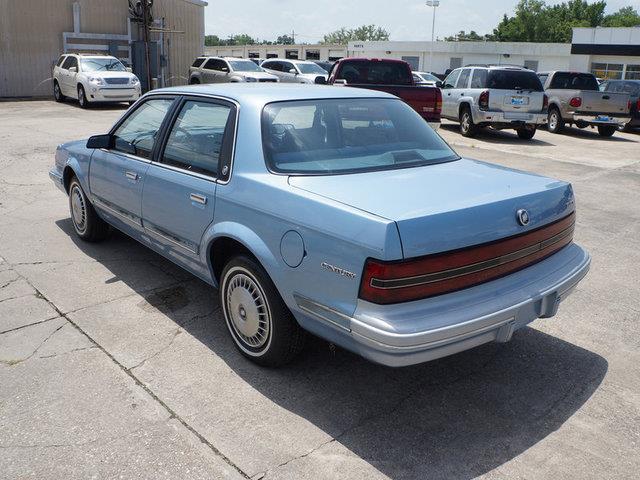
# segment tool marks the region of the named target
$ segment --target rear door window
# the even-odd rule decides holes
[[[67,56],[61,55],[56,63],[56,66],[60,67],[64,61],[66,57]]]
[[[468,84],[469,76],[470,78],[471,69],[463,69],[458,80],[456,84],[456,88],[460,89],[461,88],[466,88]]]
[[[153,150],[156,140],[158,132],[174,100],[166,98],[160,99],[150,99],[144,102],[130,114],[117,128],[113,134],[115,139],[115,150],[134,155],[142,158],[149,159]]]
[[[471,88],[485,88],[486,84],[487,74],[487,70],[483,69],[474,69],[473,72],[471,82]]]
[[[203,101],[188,100],[183,105],[170,132],[161,158],[161,162],[184,170],[209,176],[216,178],[226,132],[232,128],[230,120],[233,108],[229,105]]]
[[[193,62],[192,67],[196,67],[194,68],[200,67],[205,60],[205,58],[198,58]]]
[[[72,56],[68,56],[62,65],[61,69],[62,68],[67,70],[72,67],[77,67],[77,60],[76,58]]]

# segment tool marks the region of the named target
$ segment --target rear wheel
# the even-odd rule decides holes
[[[85,91],[83,86],[82,85],[78,85],[78,101],[81,108],[89,108],[90,104],[89,100],[87,99]]]
[[[62,93],[59,84],[57,80],[54,80],[54,98],[56,102],[62,102],[65,100],[65,96]]]
[[[528,140],[533,138],[536,132],[536,128],[535,127],[531,128],[526,127],[524,128],[520,128],[516,130],[519,138]]]
[[[189,83],[192,85],[200,84],[200,80],[197,78],[192,78]]]
[[[244,356],[263,366],[276,367],[289,362],[302,350],[306,336],[285,304],[265,270],[252,257],[245,255],[240,255],[231,259],[225,266],[221,275],[219,294],[223,312],[228,329],[236,346]]]
[[[477,133],[477,126],[474,124],[471,112],[468,107],[464,107],[461,111],[460,116],[460,131],[463,136],[468,137],[474,137]]]
[[[77,178],[73,177],[70,182],[69,189],[69,205],[71,217],[75,232],[80,239],[90,242],[97,242],[103,240],[107,235],[109,231],[109,225],[100,218],[86,196]]]
[[[554,107],[549,110],[548,117],[548,131],[552,133],[560,133],[564,129],[565,123],[562,119],[560,112],[557,108]]]
[[[610,137],[614,134],[618,127],[614,126],[598,126],[598,131],[601,136],[606,137]]]

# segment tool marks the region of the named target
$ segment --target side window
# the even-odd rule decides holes
[[[60,67],[64,61],[66,57],[65,55],[61,55],[56,63],[56,66]]]
[[[283,71],[288,73],[291,69],[295,69],[294,65],[292,63],[288,62],[282,62],[282,69]]]
[[[281,62],[273,61],[275,62],[271,62],[265,67],[273,70],[278,71],[282,71]]]
[[[200,67],[204,61],[206,59],[202,58],[196,58],[192,65],[194,68]]]
[[[114,133],[115,140],[114,149],[118,151],[135,155],[144,158],[150,158],[153,149],[157,134],[168,111],[173,101],[172,99],[152,99],[146,101],[132,112],[117,129]]]
[[[207,60],[203,67],[205,69],[211,70],[215,69],[216,61],[215,59],[211,59]]]
[[[473,72],[471,82],[471,88],[485,88],[487,77],[487,70],[481,69],[474,69]]]
[[[601,84],[600,83],[599,89],[601,92],[610,91],[614,91],[614,86],[608,82],[607,83],[606,81]]]
[[[444,81],[443,86],[443,88],[454,88],[459,76],[461,71],[459,70],[454,70],[448,75]]]
[[[541,74],[539,75],[538,76],[540,81],[543,86],[543,89],[548,77],[548,74]]]
[[[226,72],[230,72],[231,71],[228,63],[224,60],[218,60],[217,67],[216,69],[222,71]]]
[[[466,88],[468,84],[469,77],[471,72],[471,69],[463,69],[458,80],[456,84],[456,88]]]
[[[164,151],[161,162],[165,164],[173,166],[193,172],[216,177],[222,150],[223,141],[232,110],[231,106],[207,102],[190,100],[185,102],[170,132]]]
[[[66,69],[68,70],[70,67],[75,66],[77,67],[77,60],[76,58],[72,56],[68,56],[64,62],[61,68]]]

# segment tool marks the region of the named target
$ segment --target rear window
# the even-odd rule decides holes
[[[413,109],[399,99],[334,99],[269,103],[263,110],[262,123],[263,148],[269,170],[279,173],[305,175],[326,175],[412,167],[457,160],[458,156],[450,148]]]
[[[195,58],[197,59],[193,62],[192,67],[200,67],[205,60],[205,58]]]
[[[507,70],[503,70],[491,69],[486,76],[486,83],[485,88],[509,90],[520,90],[543,91],[543,87],[537,75],[531,71]]]
[[[586,73],[558,72],[554,74],[549,88],[554,89],[567,89],[590,90],[600,90],[596,79],[594,75]]]
[[[413,78],[411,70],[405,64],[397,62],[367,62],[359,61],[357,62],[344,62],[336,78],[343,79],[352,84],[375,84],[398,85],[413,85]]]

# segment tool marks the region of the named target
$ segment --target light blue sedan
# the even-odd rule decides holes
[[[101,241],[114,226],[217,288],[226,324],[236,346],[245,356],[262,365],[277,366],[291,360],[302,349],[307,331],[377,362],[392,366],[410,365],[451,354],[491,341],[508,342],[514,331],[540,317],[550,317],[589,269],[590,256],[573,241],[575,206],[571,184],[458,156],[411,108],[394,96],[370,90],[322,86],[229,84],[161,89],[143,96],[107,134],[58,146],[51,178],[69,197],[71,217],[76,234],[85,241]]]

